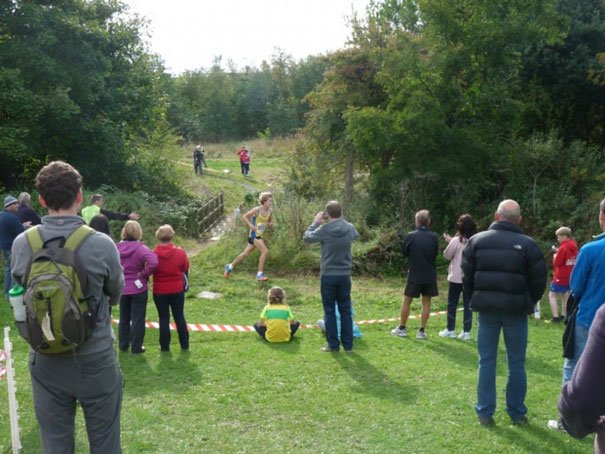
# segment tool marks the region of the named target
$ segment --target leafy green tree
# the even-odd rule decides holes
[[[147,53],[139,34],[144,24],[138,18],[126,16],[123,4],[112,0],[81,1],[64,0],[38,2],[37,1],[2,2],[0,6],[0,79],[8,91],[2,93],[7,97],[0,120],[0,127],[5,134],[0,140],[0,149],[8,151],[0,156],[2,169],[10,168],[18,175],[25,175],[28,183],[41,164],[51,159],[66,159],[79,168],[89,185],[104,183],[125,186],[135,182],[130,176],[138,145],[151,130],[163,122],[166,99],[160,87],[163,69],[157,58]],[[3,171],[3,184],[12,186],[18,183]],[[10,102],[10,96],[22,96],[22,103]]]

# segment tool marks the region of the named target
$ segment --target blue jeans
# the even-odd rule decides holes
[[[586,345],[589,331],[589,328],[580,325],[576,323],[574,333],[574,358],[572,359],[566,358],[564,362],[563,371],[563,385],[571,380],[576,364],[584,350]]]
[[[2,254],[4,259],[5,266],[4,281],[4,295],[7,296],[12,286],[11,265],[11,250],[2,250]]]
[[[338,350],[341,342],[344,350],[352,350],[353,346],[353,325],[351,309],[351,279],[350,275],[340,275],[338,276],[321,276],[321,281],[320,288],[324,312],[324,316],[327,342],[330,349]],[[337,304],[341,319],[341,337],[339,341],[335,310]]]
[[[520,420],[527,414],[527,408],[524,403],[527,389],[527,381],[525,367],[525,363],[528,332],[528,319],[526,314],[510,314],[482,312],[478,314],[478,333],[477,338],[479,358],[479,364],[476,411],[479,417],[484,418],[492,417],[496,408],[496,371],[498,347],[501,329],[503,331],[507,354],[508,372],[506,391],[506,410],[512,420]]]
[[[153,298],[158,312],[159,320],[159,335],[160,347],[162,351],[168,351],[170,346],[171,336],[169,323],[171,310],[176,326],[180,345],[183,350],[189,349],[189,335],[186,321],[184,315],[184,292],[171,294],[153,294]]]
[[[456,314],[459,299],[461,292],[463,297],[463,332],[470,332],[472,325],[472,312],[470,308],[470,296],[463,292],[463,287],[461,283],[456,283],[450,282],[448,292],[447,321],[447,328],[450,332],[455,330]]]

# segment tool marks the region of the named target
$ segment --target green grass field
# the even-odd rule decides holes
[[[361,325],[363,338],[356,341],[354,355],[321,353],[325,341],[318,329],[304,329],[287,345],[267,344],[254,333],[191,333],[191,353],[181,353],[174,333],[171,354],[158,352],[158,330],[146,330],[145,355],[118,354],[125,380],[122,414],[122,444],[124,453],[263,452],[342,453],[356,452],[467,453],[591,453],[592,439],[578,440],[546,428],[547,420],[557,416],[556,403],[560,389],[562,361],[560,339],[564,326],[531,319],[527,355],[529,426],[513,427],[505,411],[506,356],[501,341],[498,370],[498,405],[495,428],[480,427],[474,411],[477,372],[476,325],[472,330],[473,340],[467,342],[439,337],[437,333],[446,326],[445,314],[430,318],[425,341],[396,338],[388,333],[396,323]],[[260,288],[254,279],[257,256],[253,255],[236,270],[228,281],[222,277],[223,265],[243,249],[246,235],[241,226],[220,241],[203,248],[192,261],[191,288],[186,300],[187,323],[252,325],[257,319],[271,284],[283,287],[297,319],[310,325],[322,317],[318,276],[309,272],[286,272],[275,267],[270,255],[266,270],[272,280]],[[211,192],[221,188],[230,191],[228,210],[236,207],[249,188],[265,189],[271,177],[282,170],[283,160],[278,159],[263,167],[263,159],[253,160],[252,177],[245,179],[237,174],[238,165],[234,144],[232,156],[208,146],[206,159],[218,175],[192,179],[193,172],[189,158],[183,157],[183,179],[190,187]],[[396,317],[399,313],[404,277],[353,276],[353,296],[357,321]],[[27,345],[12,331],[23,453],[39,453],[38,429],[33,412],[27,362]],[[0,453],[10,453],[10,436],[6,381],[0,381]],[[82,411],[77,412],[77,452],[88,451]],[[0,304],[0,326],[11,326],[12,313],[7,300]],[[433,301],[433,310],[444,310],[448,283],[440,281],[440,296]],[[217,292],[222,296],[213,300],[197,297],[203,291]],[[157,321],[157,312],[150,298],[147,319]],[[230,165],[234,171],[225,178],[217,173]],[[549,319],[546,300],[542,301],[543,316]],[[417,318],[407,323],[412,332],[418,325]],[[421,311],[418,301],[412,307],[415,317]]]

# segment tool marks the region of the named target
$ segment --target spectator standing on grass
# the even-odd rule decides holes
[[[555,231],[559,245],[555,252],[553,259],[553,279],[550,286],[549,297],[553,323],[557,323],[561,321],[565,318],[567,311],[567,301],[571,292],[570,287],[570,277],[575,264],[578,253],[578,248],[576,243],[571,237],[571,229],[567,227],[561,227]],[[562,301],[561,306],[561,314],[559,317],[558,302],[557,302],[559,295]]]
[[[462,271],[461,266],[462,254],[469,240],[477,231],[476,225],[472,217],[468,214],[462,214],[457,221],[457,230],[456,235],[452,237],[446,233],[442,234],[448,244],[443,253],[444,257],[450,262],[448,269],[448,274],[447,279],[449,283],[448,294],[447,317],[447,327],[438,334],[443,337],[453,338],[457,337],[462,340],[470,340],[470,333],[472,325],[472,312],[470,306],[470,295],[463,291],[462,280]],[[463,329],[458,336],[456,336],[455,327],[457,307],[461,293],[463,298]]]
[[[19,207],[16,214],[19,219],[20,223],[28,223],[32,226],[41,224],[41,218],[30,206],[31,202],[31,198],[30,194],[26,192],[19,193],[18,199]]]
[[[3,256],[5,268],[3,288],[4,296],[8,300],[8,294],[12,286],[11,271],[11,248],[16,237],[25,230],[25,226],[20,222],[16,214],[18,207],[18,203],[17,199],[9,195],[4,200],[4,205],[3,209],[0,213],[0,247]]]
[[[546,266],[543,253],[532,238],[524,234],[520,227],[521,215],[519,204],[513,200],[505,200],[499,204],[494,221],[487,230],[471,237],[463,253],[462,264],[464,291],[471,295],[471,308],[478,312],[478,329],[477,340],[479,363],[476,410],[480,424],[487,426],[494,424],[493,415],[496,409],[496,368],[500,332],[503,331],[507,355],[508,371],[506,390],[506,410],[514,424],[527,424],[527,408],[524,403],[527,389],[527,380],[525,368],[528,328],[528,315],[533,311],[534,303],[542,297],[546,284]]]
[[[331,201],[326,204],[325,211],[317,213],[312,223],[304,233],[303,240],[307,243],[320,243],[321,247],[320,276],[320,288],[323,307],[327,345],[322,348],[322,352],[338,352],[341,344],[347,354],[353,351],[353,327],[351,299],[352,242],[360,236],[354,226],[342,218],[342,205],[336,201]],[[341,322],[340,339],[338,333],[335,310],[338,306]]]
[[[264,274],[264,267],[268,253],[268,249],[265,241],[266,239],[267,229],[273,226],[272,207],[273,195],[269,192],[264,192],[260,194],[259,201],[260,205],[246,212],[242,217],[249,230],[248,243],[244,251],[235,258],[232,262],[225,265],[224,272],[224,277],[228,279],[235,266],[244,260],[255,248],[259,250],[260,254],[256,279],[258,281],[266,281],[270,279]]]
[[[571,277],[570,284],[573,295],[579,301],[574,332],[574,358],[565,358],[563,373],[564,384],[570,380],[577,362],[585,347],[590,327],[597,311],[605,302],[605,199],[600,202],[598,220],[600,228],[603,233],[594,237],[593,241],[583,246],[580,250]]]
[[[408,333],[406,325],[410,312],[410,307],[413,299],[421,296],[422,308],[420,326],[416,336],[419,339],[426,339],[425,328],[429,318],[431,298],[438,295],[436,267],[436,259],[438,252],[438,236],[429,229],[431,221],[429,210],[420,210],[415,215],[415,221],[416,229],[405,236],[403,247],[403,254],[409,258],[409,267],[408,276],[401,308],[400,325],[391,331],[392,336],[407,337]]]
[[[119,338],[119,351],[126,352],[130,347],[132,354],[139,354],[146,351],[143,345],[145,334],[145,321],[148,296],[148,280],[154,271],[158,263],[158,257],[141,241],[143,233],[140,225],[137,221],[131,220],[126,222],[121,234],[121,240],[117,246],[124,275],[125,284],[120,301]]]
[[[29,363],[33,396],[33,405],[40,430],[42,453],[75,453],[74,429],[77,404],[82,407],[91,453],[120,454],[120,418],[123,380],[114,349],[114,337],[110,322],[108,303],[115,306],[119,301],[124,281],[118,252],[114,243],[105,235],[95,231],[83,241],[76,253],[86,274],[89,303],[96,308],[96,323],[89,338],[78,350],[62,355],[46,355],[30,350]],[[36,178],[36,185],[41,205],[48,210],[48,216],[44,216],[38,231],[44,241],[66,237],[84,224],[82,218],[77,216],[82,200],[82,180],[78,171],[65,162],[55,161],[41,169]],[[14,241],[12,260],[13,278],[22,285],[32,257],[32,251],[26,235],[22,234]]]
[[[290,341],[300,326],[300,322],[296,321],[290,308],[285,302],[285,293],[281,287],[272,287],[268,292],[267,298],[268,302],[261,312],[259,321],[254,324],[254,328],[259,335],[268,342],[277,343]]]
[[[104,197],[100,194],[96,194],[91,197],[92,204],[86,207],[81,210],[82,217],[88,225],[94,216],[101,214],[105,216],[110,220],[137,220],[141,217],[135,212],[128,214],[120,213],[107,210],[103,208],[104,202]]]
[[[562,428],[576,438],[582,438],[590,433],[596,433],[594,445],[594,452],[600,454],[605,453],[605,386],[602,385],[605,381],[605,308],[601,307],[597,312],[591,328],[583,354],[579,359],[570,382],[564,383],[558,403],[558,408],[561,416]]]
[[[250,151],[244,148],[242,157],[244,169],[244,175],[247,176],[249,175],[250,168],[251,156]]]
[[[247,175],[249,171],[250,156],[249,152],[246,147],[246,145],[243,145],[237,152],[237,154],[239,158],[241,170],[242,175]]]
[[[594,237],[593,241],[583,246],[580,250],[570,280],[571,293],[578,303],[577,310],[572,331],[573,345],[573,355],[565,358],[563,368],[563,385],[571,380],[578,361],[581,357],[586,346],[588,335],[596,313],[605,302],[605,249],[605,198],[600,202],[598,220],[602,233]],[[560,420],[549,420],[547,425],[550,429],[559,430],[564,430]]]
[[[197,145],[193,153],[194,168],[195,174],[203,175],[202,165],[208,169],[205,159],[204,153],[204,149],[201,145]]]
[[[189,335],[186,320],[184,314],[184,306],[187,277],[189,270],[189,262],[185,251],[173,243],[175,233],[172,227],[166,224],[158,228],[155,235],[160,244],[155,247],[154,252],[158,258],[158,264],[153,273],[153,298],[159,315],[159,333],[160,351],[165,352],[170,351],[171,334],[170,329],[170,311],[175,322],[182,351],[189,351]]]

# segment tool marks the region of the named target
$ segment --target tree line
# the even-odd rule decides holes
[[[562,223],[582,227],[584,236],[592,232],[593,206],[602,197],[605,100],[605,2],[564,0],[483,2],[476,0],[387,0],[372,2],[365,14],[351,19],[351,43],[346,48],[325,56],[312,56],[297,62],[281,51],[258,68],[224,68],[219,57],[209,69],[199,68],[175,77],[167,74],[159,57],[149,52],[143,39],[145,21],[132,14],[117,0],[10,0],[0,4],[0,185],[10,188],[27,186],[41,165],[50,159],[64,158],[77,166],[90,186],[111,185],[128,190],[170,194],[179,187],[170,175],[170,164],[163,161],[162,147],[180,137],[187,142],[211,142],[302,133],[305,144],[295,152],[288,188],[301,196],[343,198],[351,213],[370,225],[407,223],[416,209],[429,207],[437,216],[439,228],[450,228],[460,212],[472,212],[486,225],[498,199],[513,197],[523,205],[526,230],[546,238]]]

